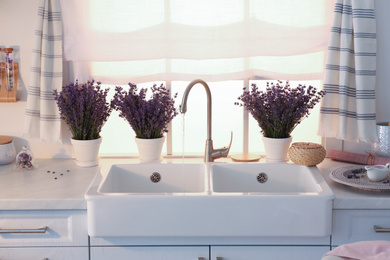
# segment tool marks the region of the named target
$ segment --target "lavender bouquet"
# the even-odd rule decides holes
[[[137,138],[146,139],[150,139],[161,138],[165,132],[168,132],[167,128],[169,123],[178,113],[177,109],[174,106],[174,98],[176,98],[177,94],[172,98],[169,91],[162,85],[158,88],[155,83],[151,89],[152,93],[152,97],[147,101],[146,98],[147,89],[141,88],[138,92],[137,86],[129,82],[130,87],[128,91],[122,90],[124,89],[118,85],[115,89],[116,92],[111,103],[112,108],[120,112],[119,116],[127,120],[130,125],[135,132]]]
[[[63,87],[61,92],[54,90],[54,97],[59,109],[61,117],[69,127],[74,139],[77,140],[88,140],[99,139],[101,130],[107,120],[112,110],[111,106],[106,100],[109,89],[102,90],[98,81],[96,85],[94,85],[94,81],[89,81],[85,84],[80,84],[76,81],[75,85],[72,83]]]
[[[244,106],[258,123],[264,136],[270,138],[288,138],[297,125],[305,118],[309,116],[311,110],[320,100],[325,95],[325,91],[317,91],[315,87],[309,86],[308,88],[299,84],[299,86],[295,88],[290,87],[289,81],[287,81],[283,87],[283,81],[279,81],[275,84],[267,82],[266,91],[259,91],[256,84],[252,84],[252,87],[250,91],[246,91],[238,98],[242,103],[236,102],[236,105]]]

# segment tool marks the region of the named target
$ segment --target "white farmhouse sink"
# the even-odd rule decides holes
[[[324,237],[330,235],[333,194],[316,167],[308,167],[291,164],[244,163],[166,164],[129,164],[103,165],[86,194],[88,214],[88,232],[91,237],[258,237]],[[157,171],[161,176],[160,182],[152,183],[150,176]],[[264,184],[257,181],[259,173],[266,173],[268,178]]]

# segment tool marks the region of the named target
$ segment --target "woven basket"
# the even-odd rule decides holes
[[[308,166],[313,166],[318,164],[322,162],[324,159],[326,155],[326,151],[322,145],[313,143],[305,142],[297,142],[292,144],[288,151],[288,155],[291,161],[297,164]]]

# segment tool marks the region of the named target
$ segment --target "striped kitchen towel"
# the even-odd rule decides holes
[[[62,30],[60,4],[58,0],[41,0],[38,10],[38,20],[37,27],[34,34],[34,44],[32,52],[32,58],[25,115],[24,127],[23,132],[25,137],[38,138],[43,142],[56,143],[61,142],[61,121],[57,106],[54,99],[53,92],[54,89],[61,89],[62,85],[63,73],[62,48]]]
[[[319,135],[326,137],[334,137],[340,139],[349,141],[370,143],[378,141],[376,129],[375,84],[376,86],[376,23],[374,5],[374,1],[358,0],[336,0],[333,25],[331,31],[325,71],[324,88],[326,94],[321,102]]]

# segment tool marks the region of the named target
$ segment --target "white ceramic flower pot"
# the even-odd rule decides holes
[[[287,157],[288,150],[292,140],[292,137],[286,138],[268,138],[263,136],[263,140],[266,156],[266,157],[267,162],[287,162],[288,160],[288,155]]]
[[[138,148],[139,154],[139,158],[142,162],[146,162],[157,161],[161,160],[161,154],[163,145],[165,140],[165,136],[162,136],[164,137],[153,139],[142,139],[135,137],[135,140]]]
[[[97,139],[91,140],[79,140],[71,139],[71,142],[73,146],[77,165],[83,167],[88,167],[97,166],[99,163],[98,156],[100,145],[102,141],[102,137]]]

